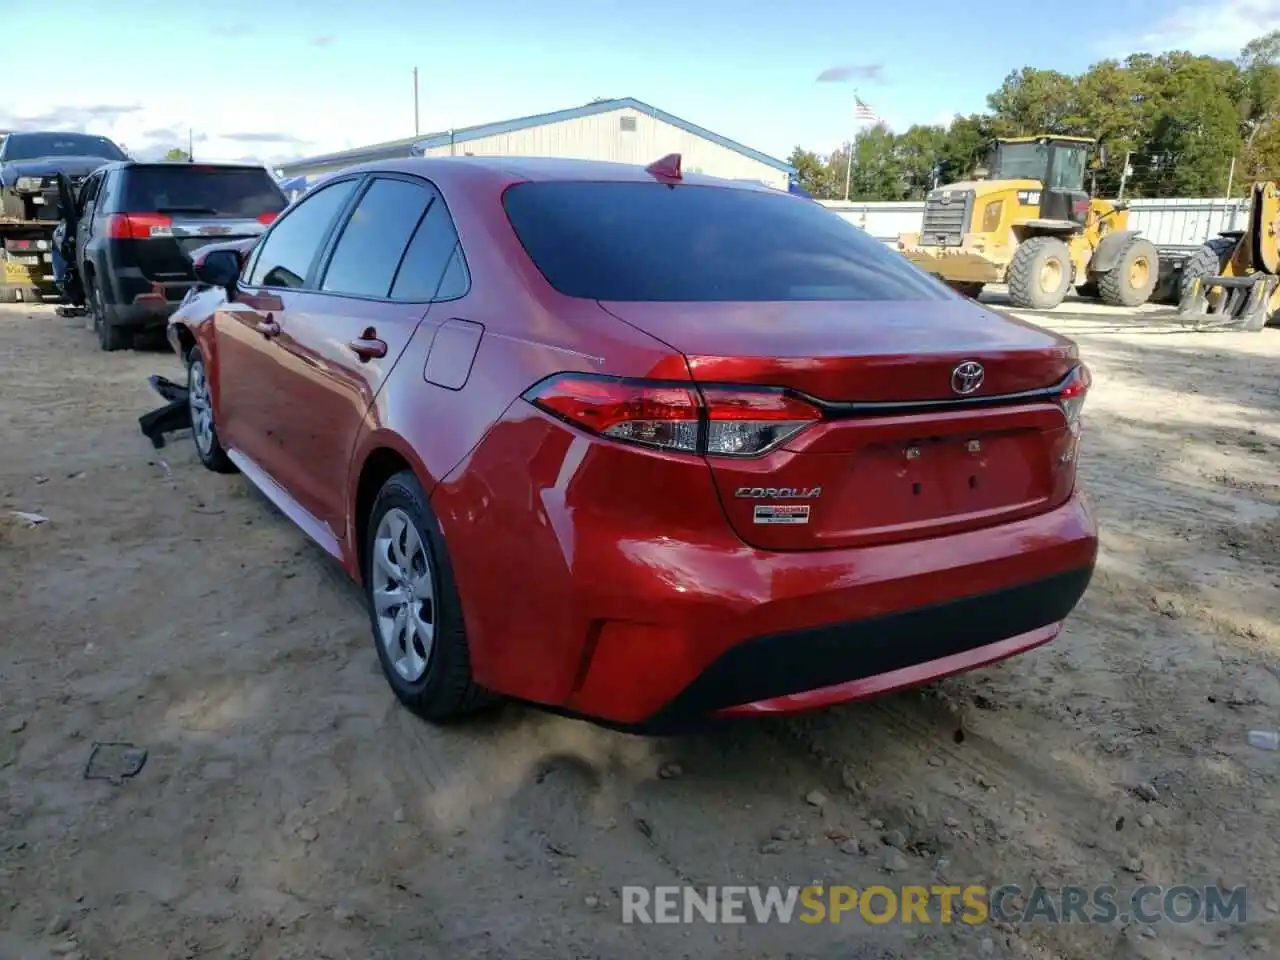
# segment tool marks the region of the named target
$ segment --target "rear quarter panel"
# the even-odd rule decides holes
[[[616,320],[591,301],[570,299],[553,291],[526,255],[507,220],[500,197],[509,178],[461,164],[431,181],[443,195],[456,228],[471,279],[467,294],[458,299],[434,304],[369,411],[354,454],[350,493],[353,510],[361,463],[378,447],[393,448],[413,464],[429,493],[455,469],[511,404],[535,382],[557,371],[611,371],[643,376],[658,367],[681,379],[689,377],[684,358],[653,338]],[[463,388],[456,390],[428,383],[424,371],[439,326],[452,319],[469,321],[484,327],[472,366]]]

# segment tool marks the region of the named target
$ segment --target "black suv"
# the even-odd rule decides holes
[[[109,164],[93,172],[81,187],[74,212],[67,217],[67,234],[74,237],[74,266],[83,287],[87,310],[103,350],[117,350],[130,346],[134,333],[162,329],[196,279],[189,253],[208,243],[259,236],[288,203],[285,196],[267,170],[260,166],[174,162],[148,163],[129,161]]]

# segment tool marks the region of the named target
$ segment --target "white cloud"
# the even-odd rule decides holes
[[[1280,27],[1280,0],[1228,0],[1218,3],[1207,0],[1193,0],[1165,14],[1148,32],[1127,43],[1128,49],[1121,52],[1113,41],[1106,46],[1115,56],[1137,51],[1158,53],[1173,50],[1188,50],[1194,53],[1234,58],[1249,41]]]

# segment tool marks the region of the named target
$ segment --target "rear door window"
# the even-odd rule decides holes
[[[266,214],[279,213],[288,204],[285,196],[265,169],[208,167],[196,164],[188,166],[136,166],[128,169],[122,201],[125,211],[189,214],[193,216],[232,219],[256,219]]]
[[[549,181],[521,183],[506,190],[503,200],[508,219],[536,267],[556,290],[569,296],[609,301],[665,301],[944,300],[953,295],[883,243],[816,203],[779,192],[696,185],[628,182]]]
[[[335,182],[304,197],[272,227],[261,244],[248,281],[249,286],[297,288],[304,286],[309,272],[328,236],[334,222],[350,198],[359,180],[352,179]]]
[[[356,205],[335,246],[319,288],[326,292],[386,299],[410,240],[432,201],[432,193],[424,186],[397,179],[376,178]]]

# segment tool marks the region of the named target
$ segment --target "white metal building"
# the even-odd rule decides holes
[[[279,166],[282,177],[312,177],[364,162],[410,156],[489,155],[556,157],[645,164],[671,153],[681,153],[685,170],[730,179],[755,180],[785,191],[795,170],[786,163],[634,99],[599,100],[584,106],[512,120],[430,134],[309,158]]]

